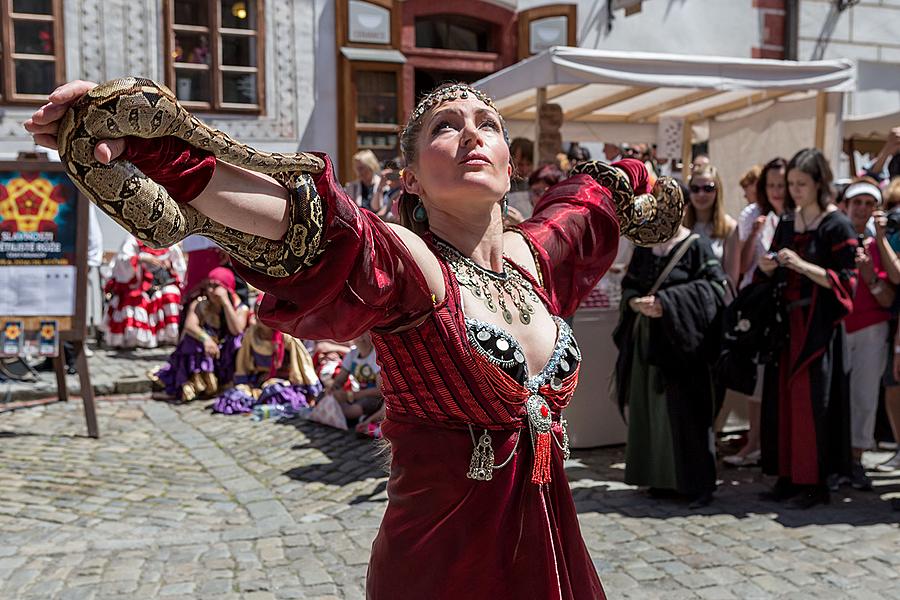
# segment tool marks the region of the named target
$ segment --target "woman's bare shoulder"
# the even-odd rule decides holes
[[[533,276],[537,277],[537,272],[538,268],[531,248],[521,232],[514,228],[505,231],[503,235],[504,249],[504,254],[520,266],[528,270]]]
[[[389,227],[405,245],[422,272],[429,287],[437,302],[443,301],[445,293],[444,280],[440,265],[436,257],[424,240],[412,231],[398,224],[388,224]]]

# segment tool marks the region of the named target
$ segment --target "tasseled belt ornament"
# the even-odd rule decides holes
[[[552,413],[546,399],[537,393],[533,393],[525,403],[529,434],[531,438],[534,458],[531,479],[532,483],[545,484],[551,481],[550,463],[551,453],[551,443],[555,442],[562,451],[564,459],[568,459],[570,455],[569,440],[567,432],[567,423],[561,414],[559,423],[562,430],[562,443],[552,433]],[[484,430],[477,443],[470,425],[470,432],[474,446],[467,477],[479,481],[490,481],[493,476],[493,471],[504,467],[511,461],[517,450],[521,436],[521,430],[517,433],[514,447],[508,457],[499,465],[494,465],[494,454],[491,437],[488,430]]]

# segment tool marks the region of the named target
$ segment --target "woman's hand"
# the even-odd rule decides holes
[[[865,248],[860,248],[857,252],[855,258],[855,262],[860,274],[861,279],[867,283],[872,281],[877,277],[872,259]]]
[[[759,233],[762,227],[765,224],[767,217],[762,215],[756,218],[753,222],[751,226],[750,236],[749,234],[750,239],[755,239]]]
[[[224,286],[218,285],[210,291],[210,296],[216,299],[220,303],[224,306],[230,304],[230,300],[228,291]]]
[[[788,248],[782,248],[777,254],[778,264],[794,271],[802,274],[803,270],[807,263],[794,251]]]
[[[203,342],[204,348],[204,352],[208,355],[215,359],[219,359],[220,352],[218,344],[208,335]]]
[[[777,254],[767,253],[760,257],[759,262],[759,267],[761,271],[767,275],[770,275],[780,266],[778,261]]]
[[[56,150],[58,146],[57,134],[60,122],[69,107],[86,93],[98,85],[92,82],[75,80],[59,87],[49,95],[48,102],[35,111],[31,117],[24,122],[24,127],[32,136],[35,144]],[[94,153],[95,158],[102,163],[106,164],[121,155],[125,147],[125,139],[113,139],[99,142],[95,148]]]
[[[879,240],[884,239],[886,234],[887,222],[887,217],[885,211],[881,210],[875,210],[872,215],[875,229],[875,237]]]
[[[662,305],[655,296],[647,296],[643,297],[633,298],[629,301],[629,306],[635,311],[650,318],[659,318],[663,315]]]

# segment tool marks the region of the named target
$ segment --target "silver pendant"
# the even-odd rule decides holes
[[[487,429],[484,432],[473,450],[472,456],[470,460],[470,467],[467,473],[467,477],[474,480],[483,481],[490,481],[492,478],[494,463],[494,455],[492,447],[492,441]]]

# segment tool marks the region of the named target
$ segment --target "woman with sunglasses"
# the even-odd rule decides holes
[[[99,143],[93,154],[105,164],[122,154],[156,182],[176,182],[179,199],[157,193],[167,210],[165,226],[180,232],[171,221],[184,216],[184,202],[201,215],[205,227],[231,226],[247,234],[233,242],[221,235],[227,250],[240,259],[259,246],[278,254],[274,272],[238,268],[249,282],[266,292],[259,319],[298,338],[349,340],[370,330],[380,364],[386,415],[382,430],[392,449],[387,508],[371,552],[366,596],[373,600],[408,598],[491,600],[497,598],[603,599],[604,592],[579,528],[577,513],[562,465],[569,445],[561,412],[573,395],[582,355],[565,321],[613,262],[621,230],[647,244],[671,238],[681,218],[682,202],[672,181],[660,180],[654,189],[641,161],[624,160],[614,166],[586,163],[581,171],[544,193],[531,218],[504,232],[503,217],[513,167],[506,125],[491,99],[466,84],[443,84],[420,101],[399,138],[405,166],[400,212],[405,227],[387,224],[361,208],[342,190],[325,155],[304,155],[310,167],[294,172],[290,190],[274,179],[239,167],[178,139],[120,139]],[[26,125],[38,143],[56,146],[59,120],[69,104],[93,86],[76,81],[59,88]],[[137,229],[125,214],[119,220]]]
[[[690,202],[686,204],[684,224],[687,228],[707,239],[710,243],[714,255],[719,261],[733,285],[737,280],[739,256],[738,250],[737,223],[733,218],[725,213],[722,182],[717,169],[713,165],[701,164],[693,167],[688,182],[690,193]]]
[[[785,209],[769,252],[760,258],[757,278],[779,278],[785,285],[783,295],[789,331],[778,359],[765,367],[762,404],[762,465],[764,473],[778,476],[774,489],[765,498],[789,502],[792,508],[806,508],[829,501],[827,476],[850,471],[849,399],[846,394],[846,377],[843,372],[843,350],[846,344],[840,323],[852,309],[857,277],[856,258],[857,237],[848,218],[831,201],[832,171],[821,152],[811,147],[797,153],[788,164]]]

